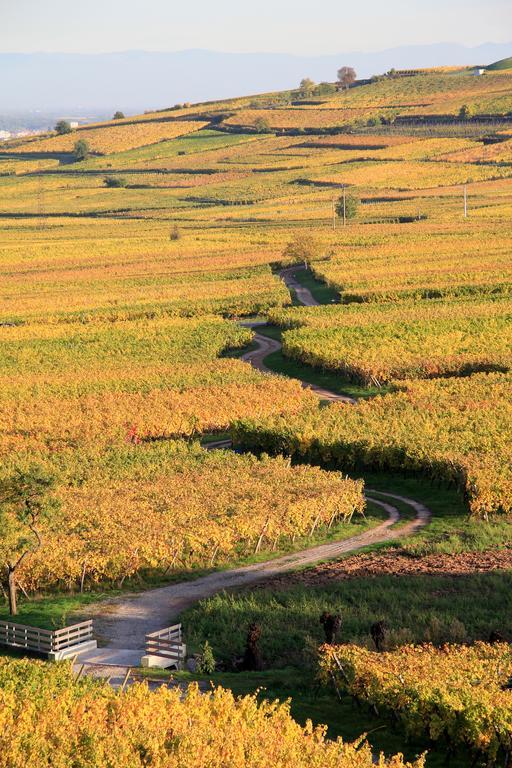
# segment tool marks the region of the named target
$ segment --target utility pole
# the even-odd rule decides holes
[[[467,184],[464,184],[464,218],[467,218],[468,213],[467,210]]]
[[[38,223],[38,229],[44,230],[46,227],[45,202],[43,178],[41,174],[41,168],[42,164],[40,162],[39,167],[38,175],[37,194],[37,210],[39,222]]]

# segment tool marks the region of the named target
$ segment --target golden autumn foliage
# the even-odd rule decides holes
[[[87,142],[92,152],[104,155],[128,150],[179,137],[201,129],[207,123],[196,121],[178,121],[174,122],[162,121],[160,122],[144,122],[97,128],[82,128],[77,131],[58,136],[36,140],[12,149],[11,153],[67,153],[72,152],[76,141],[81,139]]]
[[[438,69],[409,77],[386,77],[344,93],[315,94],[307,105],[295,91],[183,106],[83,128],[63,137],[33,138],[7,143],[0,171],[0,255],[0,457],[6,468],[30,460],[77,465],[83,456],[124,450],[129,433],[141,443],[132,448],[149,453],[157,442],[227,428],[235,420],[279,423],[272,435],[272,448],[298,439],[300,454],[315,450],[319,459],[341,456],[353,468],[360,459],[373,466],[420,469],[458,483],[478,516],[509,509],[508,428],[507,375],[458,380],[459,374],[510,365],[508,306],[512,283],[512,198],[505,116],[510,95],[510,77],[504,74],[473,78],[467,70]],[[251,342],[252,333],[232,321],[244,316],[268,316],[283,324],[285,352],[303,361],[349,374],[359,381],[385,383],[406,377],[455,376],[445,382],[408,382],[399,393],[350,410],[316,410],[315,396],[296,381],[266,376],[230,356]],[[317,311],[281,311],[292,299],[277,273],[286,247],[299,233],[313,237],[318,244],[312,271],[339,293],[343,305]],[[74,526],[82,511],[92,521],[93,498],[101,511],[112,505],[117,527],[121,508],[140,505],[156,516],[152,502],[124,491],[113,472],[66,497]],[[143,568],[173,557],[176,550],[155,534],[145,551],[127,537],[117,562],[108,551],[89,572],[89,579],[119,578],[133,566]],[[242,534],[242,515],[233,515],[233,533],[223,518],[217,529],[226,531],[214,558],[231,557],[239,544],[249,552],[268,503],[257,498],[253,529]],[[398,118],[416,114],[457,115],[461,103],[497,116],[495,123],[404,124]],[[333,230],[332,205],[340,183],[350,184],[361,203],[357,220]],[[52,555],[59,583],[75,582],[83,551],[75,541],[77,556]],[[69,152],[77,138],[86,138],[95,154],[79,165],[59,163],[59,154]],[[210,562],[215,546],[204,551],[201,534],[183,561],[194,564]],[[470,217],[463,220],[461,183],[468,181]],[[105,177],[120,174],[127,184],[118,190],[106,187]],[[162,498],[174,503],[165,478],[155,470]],[[278,134],[254,134],[257,119],[264,119]],[[504,141],[485,146],[480,139],[492,130]],[[101,524],[95,548],[108,547]],[[212,514],[207,484],[197,483]],[[291,517],[282,523],[283,535],[292,536]],[[34,578],[34,584],[51,582],[49,571]],[[300,531],[315,522],[305,515]]]
[[[396,301],[408,299],[509,295],[512,289],[512,230],[506,218],[487,221],[479,218],[471,218],[465,222],[420,221],[414,224],[398,225],[384,224],[375,231],[348,231],[343,238],[343,249],[329,260],[314,265],[314,273],[340,291],[342,303]],[[457,190],[458,197],[462,200],[461,191]]]
[[[292,765],[298,768],[370,768],[376,764],[382,768],[423,768],[423,759],[406,764],[399,754],[387,761],[383,756],[375,763],[369,746],[360,740],[352,744],[327,740],[324,727],[314,727],[309,720],[303,728],[291,718],[288,704],[265,701],[258,705],[255,695],[236,699],[230,691],[218,688],[207,694],[200,693],[196,686],[190,686],[184,695],[179,687],[172,689],[163,687],[151,693],[145,684],[134,685],[118,694],[107,685],[87,679],[74,680],[68,662],[50,667],[39,662],[1,659],[0,667],[0,768],[68,768],[71,764],[85,768],[142,768],[149,765],[158,768],[287,768]]]
[[[122,443],[130,426],[135,425],[141,439],[152,439],[194,434],[228,427],[232,419],[250,414],[293,413],[315,398],[295,381],[265,376],[239,360],[217,358],[224,350],[244,346],[252,339],[252,331],[216,317],[186,319],[165,317],[128,321],[48,324],[38,323],[0,328],[2,351],[0,355],[0,453],[4,458],[28,450],[45,453],[80,445],[102,446]]]
[[[229,451],[206,452],[198,444],[190,445],[180,441],[148,443],[139,441],[136,428],[126,429],[126,444],[110,450],[62,451],[46,459],[45,466],[60,479],[55,495],[59,503],[59,514],[43,528],[44,547],[23,563],[19,580],[30,590],[52,587],[76,588],[82,579],[89,586],[106,581],[115,582],[142,570],[165,572],[217,565],[288,544],[319,529],[350,520],[364,511],[363,483],[312,467],[291,467],[287,460],[239,456]],[[30,456],[19,456],[17,466],[29,461]],[[1,473],[9,475],[8,460]]]
[[[322,680],[327,683],[334,676],[338,685],[360,701],[393,714],[408,735],[423,735],[434,741],[447,742],[450,747],[464,746],[487,760],[489,765],[495,765],[498,758],[502,759],[512,749],[512,693],[509,686],[512,673],[512,652],[508,643],[490,645],[478,642],[474,646],[450,645],[438,649],[431,646],[406,646],[392,652],[377,653],[355,646],[323,646],[320,652],[320,672]]]
[[[414,378],[432,378],[451,375],[466,375],[476,371],[509,370],[512,366],[512,304],[509,300],[480,302],[427,300],[419,302],[353,304],[348,306],[334,306],[307,309],[273,310],[270,314],[272,321],[287,329],[283,335],[283,349],[285,355],[317,367],[336,371],[362,384],[381,386],[397,379]]]
[[[512,453],[512,404],[510,398],[512,374],[477,374],[468,377],[427,380],[413,380],[402,383],[397,391],[351,406],[332,405],[327,408],[310,407],[292,418],[273,417],[261,420],[246,420],[234,426],[234,438],[246,447],[273,452],[277,449],[287,455],[335,463],[345,470],[362,465],[370,468],[424,472],[435,479],[451,482],[464,494],[473,516],[487,518],[494,513],[512,513],[512,476],[509,458]]]

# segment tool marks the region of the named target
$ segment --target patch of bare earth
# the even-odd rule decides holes
[[[395,548],[383,553],[366,553],[352,556],[340,561],[323,563],[307,570],[280,575],[264,582],[260,587],[281,589],[295,585],[320,586],[348,579],[387,575],[400,576],[417,574],[459,576],[503,570],[512,570],[512,548],[481,552],[471,552],[455,554],[435,554],[419,557],[408,555]]]

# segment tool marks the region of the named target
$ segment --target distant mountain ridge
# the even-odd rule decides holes
[[[166,53],[135,51],[102,54],[14,53],[0,53],[0,110],[43,110],[90,111],[122,109],[127,112],[166,107],[178,102],[193,102],[231,97],[244,93],[258,93],[295,87],[304,76],[319,81],[334,80],[338,68],[346,64],[354,67],[361,78],[390,69],[455,65],[486,64],[505,58],[512,53],[512,44],[487,43],[471,48],[456,44],[441,44],[399,47],[372,53],[356,52],[317,56],[263,53],[226,53],[202,50],[189,50]]]

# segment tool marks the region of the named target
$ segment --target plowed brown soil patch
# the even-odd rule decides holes
[[[355,555],[336,562],[326,562],[304,571],[285,574],[275,577],[260,586],[282,588],[300,584],[314,586],[319,586],[347,579],[387,575],[401,576],[415,574],[461,576],[476,573],[481,573],[499,570],[512,570],[512,549],[505,549],[496,551],[474,552],[455,554],[435,554],[422,557],[415,557],[405,554],[398,549],[392,549],[383,554],[371,553]]]

